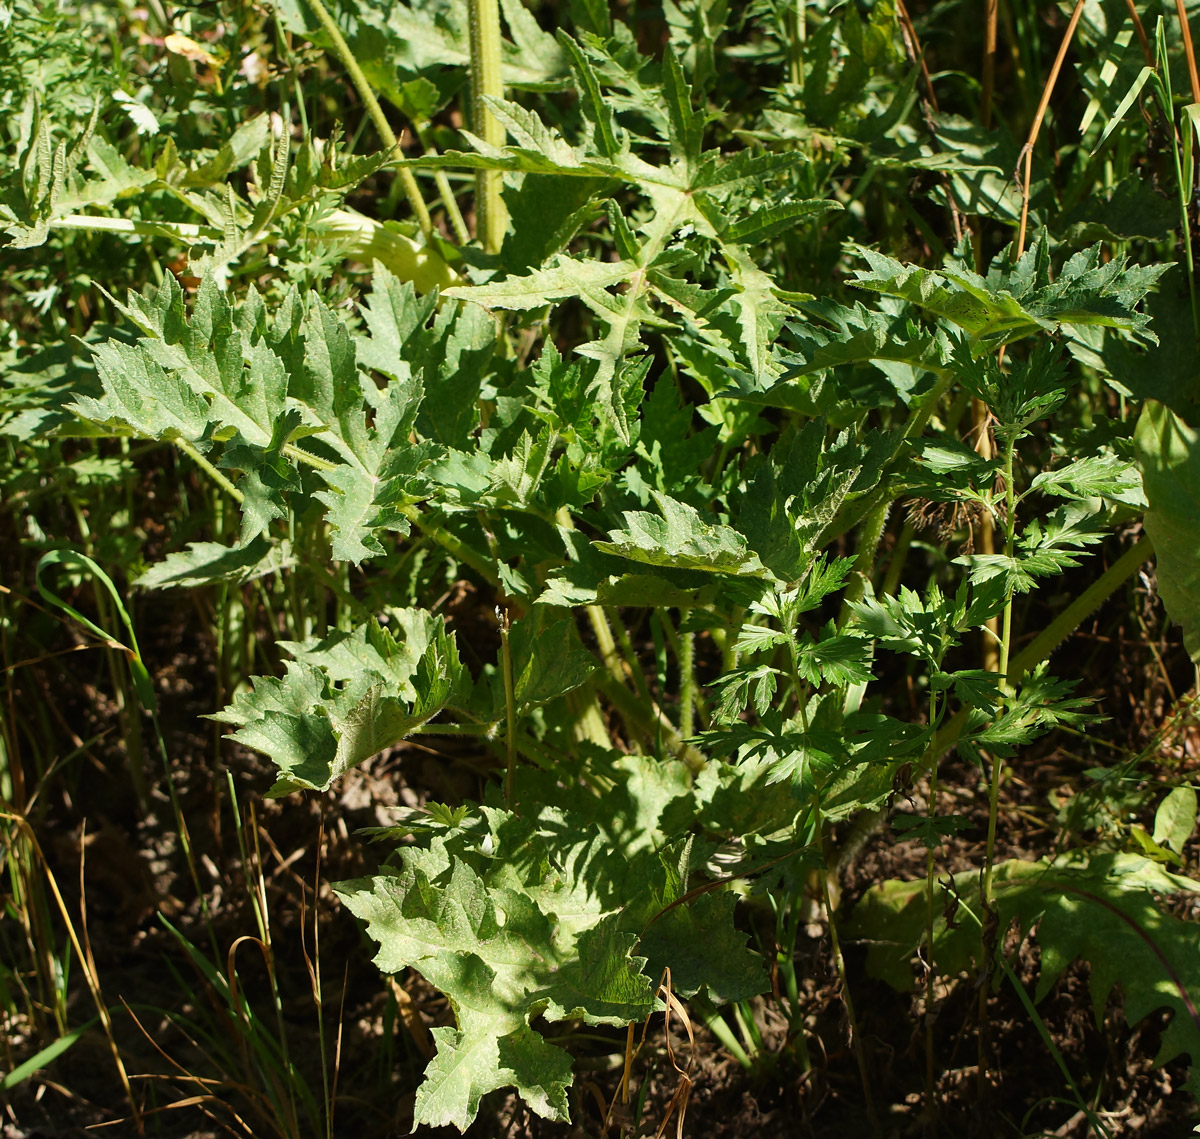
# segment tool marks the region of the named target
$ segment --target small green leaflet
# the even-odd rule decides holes
[[[1031,489],[1065,498],[1082,499],[1093,497],[1104,497],[1136,507],[1146,507],[1146,502],[1140,475],[1135,464],[1110,454],[1087,456],[1056,469],[1039,473],[1031,482]]]

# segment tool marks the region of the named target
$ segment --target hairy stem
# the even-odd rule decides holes
[[[978,1075],[980,1096],[984,1094],[988,1071],[987,1038],[988,1014],[987,1001],[991,983],[991,962],[997,950],[995,923],[985,920],[981,927],[981,981],[978,1000],[979,1038],[979,1056]],[[992,756],[989,785],[989,807],[985,857],[981,886],[981,903],[985,916],[994,912],[993,877],[1000,788],[1003,772],[1003,758],[997,750]],[[1015,442],[1011,435],[1005,441],[1003,475],[1005,490],[1005,555],[1011,564],[1014,552],[1017,524],[1015,514],[1016,499],[1013,481]],[[1006,696],[1012,693],[1013,687],[1008,678],[1012,633],[1013,591],[1010,585],[1006,592],[999,649],[1000,690]]]
[[[844,594],[843,604],[838,619],[839,626],[844,625],[851,615],[851,603],[862,600],[873,570],[876,556],[892,504],[891,498],[883,498],[873,507],[864,519],[860,529],[855,564]]]
[[[506,771],[504,788],[506,801],[511,805],[513,801],[515,792],[516,752],[516,705],[512,655],[509,641],[510,619],[507,610],[500,613],[501,655],[506,713]]]
[[[936,970],[934,955],[936,851],[932,833],[927,837],[927,858],[926,889],[927,919],[925,952],[926,984],[924,1019],[926,1064],[926,1108],[931,1135],[936,1135],[937,1119],[937,1107],[935,1087],[935,1067],[934,1028],[937,1016],[935,1008]],[[937,816],[938,774],[938,757],[934,756],[930,769],[927,815],[931,825]],[[936,722],[936,694],[931,691],[929,701],[929,721],[931,728]]]
[[[680,733],[685,738],[691,737],[694,730],[694,718],[697,690],[694,666],[694,634],[681,628],[687,616],[687,610],[680,611],[679,649],[679,665],[681,677],[680,690]]]
[[[501,39],[498,0],[469,0],[470,66],[472,113],[471,117],[472,127],[476,134],[491,146],[498,148],[504,145],[505,131],[487,104],[487,97],[502,98]],[[506,212],[502,197],[502,170],[479,170],[476,176],[477,235],[486,253],[499,253],[507,222]]]
[[[683,737],[656,704],[646,705],[623,684],[608,678],[599,684],[600,689],[614,706],[625,722],[652,740],[659,738],[666,750],[675,758],[682,761],[694,775],[704,768],[706,761],[705,756],[693,746],[686,743]]]
[[[240,504],[244,502],[244,494],[191,443],[185,439],[179,438],[175,440],[177,446],[221,488]]]
[[[985,906],[990,906],[993,899],[992,884],[995,838],[998,815],[999,788],[1001,776],[1001,760],[998,755],[993,757],[989,797],[989,815],[982,894]],[[1010,438],[1005,444],[1004,469],[1006,518],[1005,523],[1005,557],[1011,561],[1014,553],[1016,532],[1015,505],[1015,490],[1013,485],[1014,443]],[[999,649],[999,667],[1001,691],[1011,695],[1013,687],[1008,678],[1012,635],[1013,591],[1008,589],[1002,616],[1002,625]]]
[[[434,172],[434,180],[459,245],[466,245],[470,240],[470,234],[464,218],[459,207],[447,174],[444,170],[439,169]],[[414,126],[414,130],[425,151],[427,156],[437,156],[438,150],[433,142],[429,122],[419,126]]]

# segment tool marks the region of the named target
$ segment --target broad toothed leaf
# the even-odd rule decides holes
[[[661,513],[625,512],[626,529],[612,531],[607,542],[596,542],[597,549],[646,564],[685,569],[763,576],[768,572],[749,549],[743,536],[728,526],[706,522],[695,509],[660,492],[651,493]]]
[[[462,672],[455,645],[440,621],[421,611],[398,611],[395,615],[405,634],[401,639],[375,622],[304,645],[284,643],[294,657],[283,678],[255,678],[253,689],[237,695],[231,705],[212,718],[240,727],[233,738],[269,756],[280,769],[280,777],[271,794],[280,795],[299,789],[325,790],[346,771],[399,742],[442,709],[455,690]]]
[[[1158,588],[1170,618],[1182,627],[1185,644],[1192,660],[1200,660],[1200,441],[1197,431],[1166,405],[1148,400],[1139,417],[1136,434],[1137,451],[1149,505],[1145,518],[1145,527],[1155,546]]]
[[[400,868],[373,878],[341,883],[336,892],[380,945],[376,962],[385,973],[412,967],[448,997],[458,1025],[436,1033],[438,1048],[416,1100],[416,1123],[432,1125],[450,1123],[464,1130],[473,1121],[482,1094],[514,1086],[533,1110],[549,1119],[566,1119],[571,1059],[529,1026],[536,1015],[550,1022],[578,1018],[589,1024],[623,1025],[642,1019],[655,1008],[654,989],[663,968],[678,969],[683,992],[695,991],[704,980],[694,953],[699,930],[719,939],[729,958],[712,978],[716,993],[736,998],[762,991],[763,972],[732,923],[733,898],[708,900],[694,916],[677,906],[686,891],[692,839],[623,849],[630,822],[641,828],[656,821],[653,817],[617,820],[603,798],[587,792],[576,794],[578,811],[561,811],[524,792],[520,816],[488,807],[444,834],[431,837],[427,848],[403,846],[395,854]],[[637,809],[629,758],[621,760],[612,806]],[[651,795],[644,806],[658,804],[662,795]]]
[[[147,589],[190,588],[219,581],[246,582],[296,565],[296,558],[288,542],[274,545],[260,536],[241,546],[228,547],[212,542],[192,542],[185,550],[172,553],[142,573],[134,584]]]

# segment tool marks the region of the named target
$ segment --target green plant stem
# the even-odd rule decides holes
[[[494,586],[499,586],[499,575],[495,569],[457,537],[432,521],[429,515],[421,513],[413,506],[405,506],[400,510],[408,520],[429,538],[481,576],[485,581]]]
[[[701,1019],[713,1034],[730,1053],[743,1069],[752,1070],[755,1063],[735,1034],[706,993],[702,990],[689,999],[689,1003],[699,1014]]]
[[[596,605],[588,605],[585,610],[600,652],[601,659],[609,675],[616,683],[624,685],[626,680],[625,672],[608,619],[603,607]]]
[[[459,245],[466,245],[470,240],[470,233],[458,204],[448,177],[444,170],[438,168],[434,173],[434,180]],[[420,126],[414,126],[414,130],[424,149],[427,156],[435,156],[440,152],[431,140],[430,124],[426,123]]]
[[[244,503],[244,494],[191,443],[187,439],[179,438],[175,440],[176,445],[220,487],[240,504]]]
[[[509,640],[510,619],[506,610],[500,616],[501,655],[506,713],[506,771],[504,788],[506,801],[511,805],[515,796],[516,750],[516,705],[512,655]]]
[[[936,855],[932,831],[927,841],[927,862],[926,885],[927,919],[925,952],[926,984],[924,1023],[926,1069],[926,1110],[931,1136],[937,1133],[937,1107],[935,1085],[935,1068],[934,1027],[936,1022],[935,997],[936,968],[934,955]],[[935,754],[930,767],[927,815],[931,825],[937,817],[938,777],[939,768],[938,758]],[[936,694],[931,690],[929,700],[929,724],[936,724]]]
[[[993,755],[989,793],[989,812],[982,893],[984,907],[990,908],[993,902],[992,879],[1002,765],[1001,756]],[[1015,502],[1015,489],[1013,485],[1014,455],[1015,445],[1010,437],[1005,444],[1003,475],[1005,484],[1005,555],[1011,564],[1014,552],[1016,532]],[[1005,695],[1011,695],[1013,688],[1008,676],[1012,636],[1013,594],[1011,588],[1007,594],[1003,611],[999,656],[1000,688]]]
[[[680,629],[679,635],[680,643],[679,664],[681,675],[680,702],[680,731],[683,738],[688,738],[693,734],[696,691],[696,682],[694,668],[694,633]],[[681,625],[686,616],[686,611],[681,611]]]
[[[73,214],[54,220],[50,223],[52,228],[78,230],[92,232],[106,232],[145,236],[163,236],[185,241],[221,242],[223,233],[214,227],[182,222],[150,222],[120,218],[96,216],[81,214]]]
[[[980,1097],[985,1093],[989,1058],[987,1054],[988,1016],[987,1002],[991,984],[991,963],[998,950],[996,942],[997,930],[994,922],[984,921],[981,925],[980,983],[978,1001],[979,1047],[978,1079]],[[999,751],[994,751],[991,760],[988,821],[984,865],[981,884],[981,903],[985,916],[995,912],[993,882],[1000,788],[1003,776],[1003,759]],[[1005,555],[1011,565],[1014,552],[1017,525],[1015,488],[1013,483],[1015,442],[1011,434],[1005,439],[1003,471],[1005,494]],[[1008,678],[1012,636],[1013,591],[1010,586],[1006,592],[999,649],[999,664],[1000,692],[1006,696],[1012,695],[1013,687]]]
[[[638,731],[650,740],[659,739],[670,754],[685,764],[694,775],[700,772],[706,764],[706,758],[694,746],[687,744],[679,732],[655,704],[646,705],[622,683],[612,679],[605,679],[598,686],[630,727]]]
[[[1185,176],[1180,148],[1173,121],[1169,121],[1169,125],[1176,176],[1177,194],[1180,213],[1180,226],[1185,255],[1185,260],[1190,294],[1194,336],[1197,346],[1200,346],[1200,289],[1197,284],[1187,196],[1185,192]],[[1191,124],[1186,122],[1184,130],[1191,130]]]
[[[793,85],[801,86],[804,78],[803,60],[806,40],[806,14],[807,0],[793,0],[792,20],[794,24],[788,46],[789,64],[789,80]]]
[[[469,0],[470,68],[473,131],[491,147],[501,148],[505,140],[505,130],[487,105],[487,97],[503,98],[500,20],[498,0]],[[479,170],[476,176],[477,235],[485,251],[491,253],[499,253],[507,222],[506,212],[502,197],[502,170]]]
[[[1079,1091],[1078,1086],[1051,1034],[1022,982],[1016,975],[1004,954],[1000,952],[998,959],[1001,968],[1011,983],[1027,1013],[1071,1090],[1080,1109],[1085,1115],[1096,1134],[1107,1139],[1111,1139],[1111,1133],[1096,1113],[1089,1107]],[[982,928],[981,920],[967,904],[959,899],[960,909]]]
[[[1075,630],[1153,554],[1153,545],[1149,536],[1144,536],[1052,621],[1024,650],[1012,657],[1008,670],[1009,684],[1016,685],[1024,674],[1049,657],[1053,650]],[[917,766],[916,775],[928,772],[934,760],[952,748],[965,730],[972,706],[965,705],[939,728]],[[886,811],[870,811],[858,815],[837,850],[832,866],[839,867],[851,861],[886,817]]]
[[[694,717],[699,697],[694,668],[694,633],[682,631],[682,626],[687,616],[687,609],[680,609],[679,630],[662,614],[664,631],[678,661],[680,673],[680,733],[686,739],[694,732]]]
[[[1154,555],[1153,541],[1144,535],[1091,585],[1060,613],[1019,653],[1012,658],[1007,670],[1007,677],[1009,685],[1016,685],[1025,673],[1050,656],[1054,649],[1076,629],[1147,560]]]
[[[790,1045],[803,1072],[811,1071],[811,1059],[808,1048],[803,1016],[800,1010],[800,996],[795,964],[796,941],[802,913],[801,904],[803,896],[801,891],[790,892],[785,904],[768,895],[776,913],[776,966],[783,979],[786,998]]]
[[[910,521],[906,521],[897,539],[891,555],[885,575],[880,587],[880,594],[887,596],[895,595],[899,586],[910,547],[916,532],[916,526]]]
[[[880,1131],[866,1058],[849,984],[847,971],[839,937],[834,907],[829,888],[829,867],[823,866],[819,872],[834,961],[841,984],[853,1049],[859,1070],[868,1117],[876,1135]],[[816,842],[819,850],[823,848],[823,822],[818,795],[814,792],[812,805]]]
[[[632,682],[637,693],[641,698],[649,702],[653,699],[641,669],[637,665],[637,658],[628,631],[614,609],[604,610],[609,616],[608,626],[615,637],[626,665],[629,678]]]
[[[852,614],[851,604],[861,600],[866,590],[866,586],[871,577],[878,549],[893,501],[886,497],[878,501],[864,519],[860,529],[857,551],[852,574],[845,590],[843,603],[838,620],[839,626],[843,626]]]
[[[747,1001],[734,1003],[731,1007],[742,1038],[748,1043],[751,1056],[757,1057],[762,1054],[764,1047],[762,1036],[753,1014],[753,1010]]]
[[[330,42],[334,53],[345,68],[369,115],[384,146],[389,150],[397,149],[397,139],[359,64],[336,23],[321,0],[308,0],[313,12]],[[407,199],[427,244],[432,244],[434,237],[432,220],[414,175],[408,167],[399,167],[399,176]]]

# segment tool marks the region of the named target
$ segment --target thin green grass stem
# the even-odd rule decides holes
[[[924,1018],[924,1035],[926,1066],[926,1108],[931,1137],[937,1134],[937,1111],[935,1057],[936,991],[936,965],[934,953],[935,918],[936,849],[931,832],[927,841],[926,890],[927,916],[925,950],[926,984]],[[939,763],[936,754],[930,766],[927,815],[931,825],[937,817],[937,808]],[[936,694],[931,691],[929,701],[929,722],[932,727],[936,722]]]
[[[368,113],[384,146],[389,150],[395,150],[399,144],[364,73],[336,23],[321,0],[307,0],[330,43],[335,54],[346,70]],[[434,232],[431,218],[414,175],[410,169],[402,166],[399,170],[399,176],[407,199],[427,244],[433,244]]]
[[[701,1020],[744,1070],[754,1070],[755,1060],[705,992],[701,991],[689,999],[688,1003],[699,1015]]]
[[[1111,1139],[1111,1133],[1099,1116],[1085,1101],[1059,1049],[1024,985],[1016,975],[1003,952],[997,954],[998,963],[1008,979],[1060,1071],[1073,1096],[1078,1107],[1085,1115],[1091,1128],[1105,1139]],[[968,904],[959,899],[960,910],[965,913],[982,929],[981,919]]]

